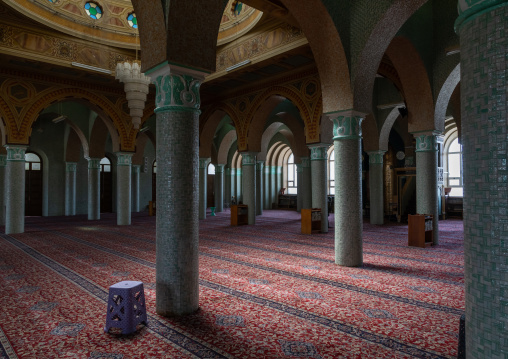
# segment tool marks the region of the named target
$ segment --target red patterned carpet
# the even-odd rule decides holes
[[[178,319],[166,319],[155,314],[155,218],[141,214],[133,216],[132,226],[117,227],[115,214],[104,215],[100,221],[87,221],[84,216],[71,217],[28,218],[25,234],[0,235],[0,358],[102,358],[117,359],[140,358],[454,358],[457,354],[459,319],[464,310],[463,232],[461,220],[440,221],[440,246],[424,249],[407,247],[407,225],[394,224],[379,226],[364,223],[364,266],[360,268],[345,268],[334,265],[333,228],[329,234],[301,235],[299,213],[272,210],[258,217],[256,226],[230,227],[229,211],[200,221],[200,309],[196,314]],[[144,281],[149,323],[136,334],[125,336],[104,333],[108,286],[124,280]]]

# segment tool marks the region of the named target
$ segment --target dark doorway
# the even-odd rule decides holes
[[[41,159],[36,153],[26,153],[25,158],[25,215],[30,216],[42,216],[43,192],[43,164]]]
[[[105,156],[100,162],[100,213],[112,213],[113,188],[113,184],[112,171],[111,161]]]
[[[215,185],[214,187],[215,181],[215,167],[213,164],[209,164],[208,168],[207,183],[207,203],[206,207],[208,208],[211,207],[215,207]]]
[[[156,200],[156,181],[157,167],[157,163],[155,160],[152,167],[152,202],[155,202]]]

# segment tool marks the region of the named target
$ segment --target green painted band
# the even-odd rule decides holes
[[[337,136],[333,137],[334,142],[336,140],[361,140],[362,138],[362,136]]]
[[[310,161],[327,161],[327,158],[311,158]]]
[[[201,110],[199,109],[189,107],[179,106],[165,106],[163,107],[155,108],[154,113],[165,112],[191,112],[201,114]]]
[[[502,7],[508,5],[508,2],[505,0],[484,0],[483,2],[473,6],[461,13],[455,22],[454,27],[457,34],[460,32],[462,27],[467,23],[486,13]]]
[[[436,149],[426,149],[422,150],[415,150],[415,152],[438,152],[438,150]]]
[[[22,160],[18,159],[10,159],[8,157],[6,161],[9,162],[25,162],[25,159],[20,159]]]

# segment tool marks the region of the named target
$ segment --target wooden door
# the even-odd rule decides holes
[[[42,216],[43,192],[43,171],[42,162],[39,156],[34,153],[27,153],[25,165],[25,215],[30,216]]]
[[[207,208],[210,207],[215,207],[215,185],[214,187],[215,181],[215,175],[207,175]]]

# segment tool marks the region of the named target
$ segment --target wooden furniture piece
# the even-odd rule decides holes
[[[310,209],[301,209],[301,228],[302,234],[312,234],[313,231],[321,231],[321,208],[312,208]]]
[[[278,208],[296,208],[297,206],[297,195],[279,195],[278,198]]]
[[[412,246],[419,247],[423,248],[428,247],[433,245],[433,216],[431,215],[415,214],[417,215],[408,215],[408,246]]]
[[[247,225],[248,223],[248,206],[246,205],[232,205],[231,208],[231,225],[234,226],[243,225]]]
[[[154,216],[156,213],[156,202],[154,201],[149,201],[149,216]]]

